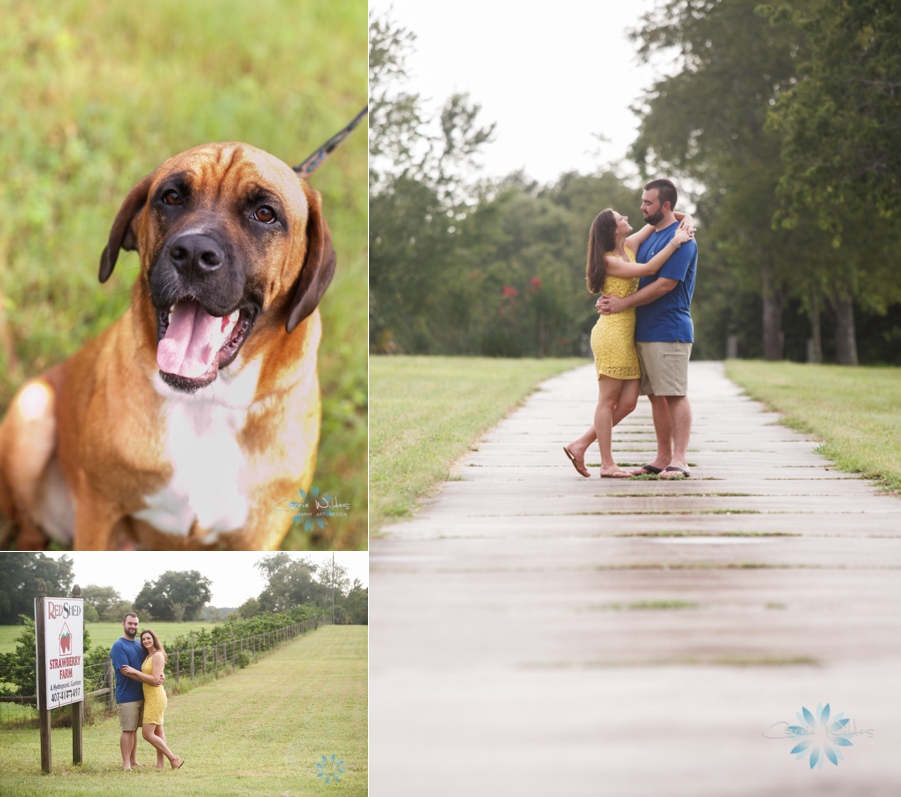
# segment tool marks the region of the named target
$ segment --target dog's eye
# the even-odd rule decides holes
[[[182,198],[178,191],[171,189],[162,194],[162,201],[168,205],[178,205],[182,204]]]
[[[257,220],[264,223],[271,223],[275,221],[276,215],[273,209],[268,206],[261,206],[254,212],[253,217]]]

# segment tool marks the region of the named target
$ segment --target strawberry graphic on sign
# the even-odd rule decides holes
[[[71,634],[66,624],[64,624],[59,638],[60,644],[60,654],[71,653]]]

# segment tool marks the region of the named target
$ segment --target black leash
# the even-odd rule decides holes
[[[338,133],[334,135],[298,166],[294,167],[294,171],[301,177],[305,179],[314,171],[349,134],[357,125],[368,112],[368,104],[349,124]]]

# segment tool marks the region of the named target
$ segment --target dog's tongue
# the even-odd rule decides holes
[[[225,342],[227,335],[226,328],[230,326],[228,318],[220,318],[209,315],[196,301],[183,301],[177,303],[172,313],[170,323],[164,338],[158,343],[157,362],[161,371],[189,378],[199,378],[205,376],[213,367],[219,350]]]

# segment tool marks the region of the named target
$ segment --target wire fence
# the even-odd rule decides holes
[[[244,667],[276,648],[323,625],[331,625],[331,616],[323,616],[251,636],[231,639],[218,643],[167,651],[167,660],[165,668],[167,694],[177,692],[188,683],[214,679]],[[111,660],[108,655],[102,662],[84,665],[85,723],[116,713],[115,678]],[[16,725],[37,722],[36,696],[0,696],[0,730],[5,725]],[[66,726],[70,724],[71,711],[67,706],[53,711],[53,726]]]

